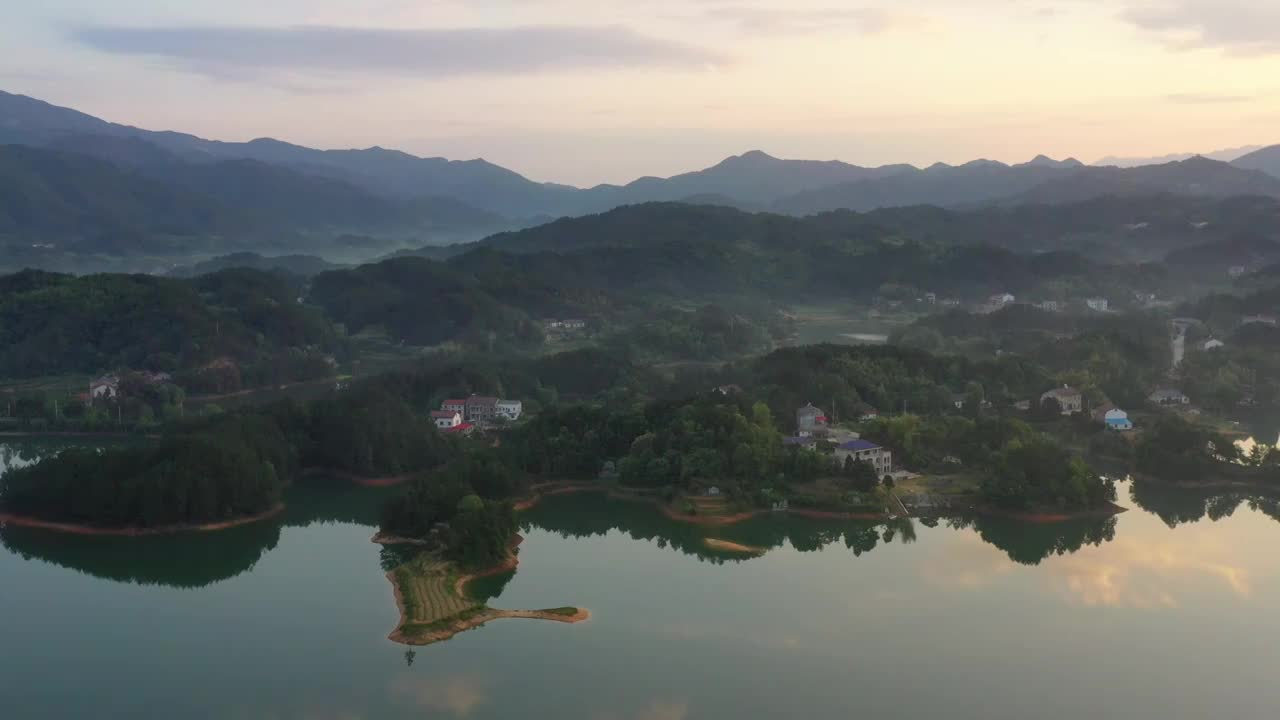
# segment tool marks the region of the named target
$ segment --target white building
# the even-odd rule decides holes
[[[1083,407],[1083,397],[1080,391],[1065,385],[1063,387],[1050,390],[1042,394],[1040,398],[1041,406],[1052,397],[1058,404],[1062,415],[1069,415],[1081,412]]]
[[[442,410],[431,412],[431,416],[437,428],[442,429],[451,429],[460,426],[463,421],[462,415],[458,411]]]
[[[91,382],[89,394],[91,399],[110,398],[115,398],[118,393],[119,381],[118,377],[112,375],[101,377]]]
[[[892,472],[892,456],[890,451],[864,439],[854,439],[835,447],[834,456],[842,463],[850,457],[857,461],[869,462],[875,468],[877,475],[881,476]]]
[[[1211,339],[1206,341],[1203,345],[1203,349],[1207,351],[1212,350],[1223,347],[1226,344],[1220,340],[1216,339]]]
[[[1107,312],[1109,309],[1109,301],[1105,298],[1096,297],[1086,299],[1086,305],[1091,310],[1099,312]]]
[[[1107,429],[1120,432],[1125,432],[1133,429],[1133,425],[1126,412],[1118,408],[1114,408],[1106,412],[1104,418],[1104,422]]]
[[[496,415],[509,421],[514,421],[518,420],[522,413],[522,402],[518,400],[505,400],[501,399],[497,401],[495,409]]]

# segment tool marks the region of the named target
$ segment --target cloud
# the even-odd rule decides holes
[[[726,60],[711,51],[637,33],[622,26],[537,26],[506,28],[414,29],[406,30],[311,26],[280,27],[129,27],[98,25],[73,29],[72,38],[84,46],[107,53],[165,58],[193,72],[230,80],[246,80],[281,74],[376,73],[428,78],[484,74],[518,74],[554,71],[640,67],[699,68]]]
[[[852,29],[865,34],[876,34],[899,26],[918,23],[919,19],[882,8],[794,8],[786,9],[755,6],[727,6],[708,9],[703,15],[708,19],[732,23],[743,31],[755,33],[802,33],[826,31],[848,31]]]
[[[1280,35],[1275,30],[1280,24],[1280,5],[1258,0],[1158,0],[1138,5],[1130,5],[1120,14],[1124,20],[1140,28],[1160,35],[1174,48],[1215,48],[1242,55],[1260,55],[1280,53]]]
[[[465,717],[488,702],[489,698],[483,683],[477,678],[465,675],[455,675],[425,678],[402,674],[393,679],[390,684],[391,694],[398,697],[407,704],[436,713],[443,713],[458,717]]]
[[[1250,102],[1257,98],[1253,96],[1245,95],[1206,93],[1176,93],[1164,96],[1166,101],[1179,104],[1216,104]]]

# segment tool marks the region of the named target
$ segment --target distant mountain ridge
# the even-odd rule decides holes
[[[665,178],[643,177],[625,185],[601,185],[585,189],[536,181],[484,160],[425,158],[386,148],[319,150],[268,138],[239,142],[212,141],[179,132],[151,131],[114,123],[28,97],[0,92],[0,142],[93,156],[151,179],[199,193],[239,210],[305,218],[308,207],[339,222],[370,215],[394,219],[407,213],[429,227],[447,227],[469,236],[558,218],[604,212],[623,205],[672,201],[723,205],[745,210],[807,215],[841,209],[861,211],[915,205],[963,208],[1026,203],[1075,202],[1108,195],[1185,194],[1210,197],[1250,194],[1276,196],[1280,188],[1255,171],[1280,177],[1280,146],[1259,150],[1228,164],[1200,158],[1128,169],[1087,166],[1072,158],[1059,161],[1041,154],[1020,165],[981,159],[959,165],[936,163],[924,169],[904,164],[864,167],[843,162],[780,159],[758,150],[732,156],[710,167]]]

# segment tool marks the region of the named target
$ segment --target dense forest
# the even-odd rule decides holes
[[[110,527],[135,527],[146,528],[227,521],[271,511],[281,502],[283,491],[297,472],[298,458],[284,431],[271,417],[261,414],[246,414],[218,419],[202,427],[179,433],[151,447],[128,447],[103,450],[71,449],[28,467],[11,470],[0,477],[0,504],[6,511],[37,518]]]
[[[295,380],[322,376],[328,372],[325,356],[343,352],[343,342],[323,316],[297,301],[301,288],[287,276],[233,268],[185,281],[144,275],[104,275],[74,276],[31,271],[0,277],[0,377],[27,377],[66,373],[96,373],[125,368],[182,373],[193,386],[210,385],[219,391],[238,390],[242,382],[254,383],[256,374],[268,383],[282,375]]]

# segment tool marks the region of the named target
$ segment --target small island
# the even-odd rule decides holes
[[[515,618],[547,620],[572,624],[590,619],[590,611],[572,606],[537,610],[505,610],[492,608],[467,596],[464,588],[469,581],[487,574],[514,569],[517,560],[514,548],[508,560],[486,571],[468,575],[460,575],[457,564],[426,550],[413,559],[389,572],[387,576],[393,587],[400,620],[388,638],[395,642],[411,645],[426,645],[447,640],[460,633],[499,619]]]
[[[566,623],[582,622],[590,617],[589,611],[571,606],[537,610],[504,610],[492,608],[467,596],[466,585],[473,579],[514,570],[518,566],[520,540],[513,502],[505,498],[516,486],[512,471],[489,450],[472,450],[433,473],[416,477],[402,494],[385,503],[379,533],[372,539],[383,544],[408,544],[418,549],[414,556],[386,574],[394,589],[400,620],[388,639],[405,644],[424,645],[441,641],[494,620],[506,618],[540,619]]]

